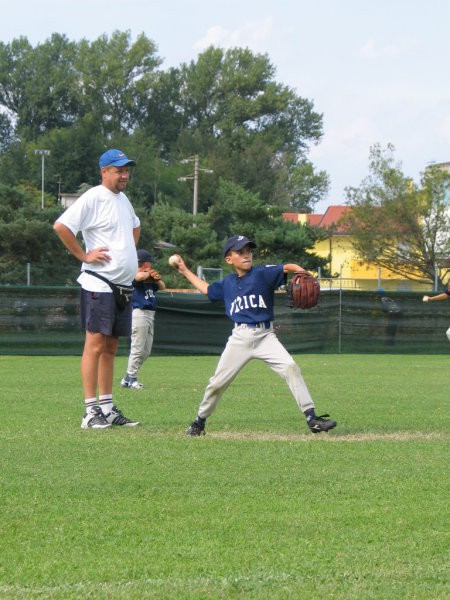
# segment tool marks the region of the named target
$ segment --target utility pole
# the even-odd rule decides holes
[[[198,211],[198,186],[199,164],[199,156],[197,153],[194,157],[194,173],[193,200],[193,216],[197,215]]]
[[[58,202],[61,202],[61,188],[62,182],[60,174],[57,182],[58,186]]]
[[[194,217],[198,214],[198,191],[199,173],[202,172],[212,174],[214,171],[210,169],[199,168],[199,156],[200,155],[196,154],[192,156],[187,158],[180,161],[183,164],[187,164],[193,162],[194,166],[194,170],[193,174],[187,176],[179,177],[178,180],[184,182],[184,181],[193,180],[193,208],[192,213]],[[197,226],[194,222],[193,227]]]
[[[44,209],[44,170],[45,156],[49,156],[50,154],[50,150],[44,149],[37,149],[34,151],[35,155],[40,155],[41,157],[41,209]]]

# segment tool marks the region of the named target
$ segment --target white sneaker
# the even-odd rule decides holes
[[[137,381],[132,382],[129,386],[130,388],[135,389],[143,389],[144,387],[144,385],[136,380]]]
[[[136,381],[131,382],[123,378],[120,383],[121,386],[126,388],[137,389],[143,389],[144,385],[136,380]]]
[[[95,429],[102,429],[111,427],[111,423],[107,421],[100,408],[97,406],[90,409],[84,416],[81,423],[81,428],[84,429],[92,428]]]

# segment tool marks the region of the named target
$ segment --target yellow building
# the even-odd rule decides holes
[[[373,263],[368,263],[362,260],[357,256],[352,243],[352,239],[340,222],[345,212],[352,209],[343,205],[335,205],[327,208],[325,214],[297,213],[283,213],[284,220],[302,224],[307,223],[314,227],[320,227],[329,231],[329,237],[316,243],[314,251],[320,257],[328,258],[333,280],[324,280],[321,287],[326,287],[327,283],[332,288],[340,287],[364,290],[370,290],[383,289],[387,291],[428,291],[431,285],[411,281]]]

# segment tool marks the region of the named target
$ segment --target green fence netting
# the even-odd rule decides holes
[[[284,293],[276,294],[275,327],[279,338],[291,353],[428,353],[433,354],[448,353],[450,346],[445,333],[450,324],[449,312],[450,301],[423,304],[421,294],[406,292],[389,292],[387,301],[385,295],[374,292],[333,290],[322,292],[318,306],[308,311],[292,310],[287,307]],[[0,354],[49,355],[81,355],[85,336],[79,325],[79,287],[0,286]],[[220,354],[233,326],[225,316],[222,304],[209,302],[205,296],[195,293],[159,292],[153,354]],[[129,350],[129,339],[120,339],[119,354],[127,354]]]

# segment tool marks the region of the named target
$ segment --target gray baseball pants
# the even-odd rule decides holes
[[[154,329],[155,311],[134,308],[132,314],[132,328],[130,353],[128,361],[127,372],[130,377],[137,378],[138,372],[144,361],[147,359],[151,352],[154,336]]]
[[[263,360],[274,372],[284,378],[299,408],[303,412],[315,406],[304,381],[299,367],[292,357],[278,339],[271,324],[270,330],[260,327],[251,328],[245,325],[239,325],[234,328],[232,333],[219,360],[215,373],[210,379],[206,388],[199,408],[198,415],[205,419],[211,415],[221,397],[240,371],[250,360],[255,359]]]

